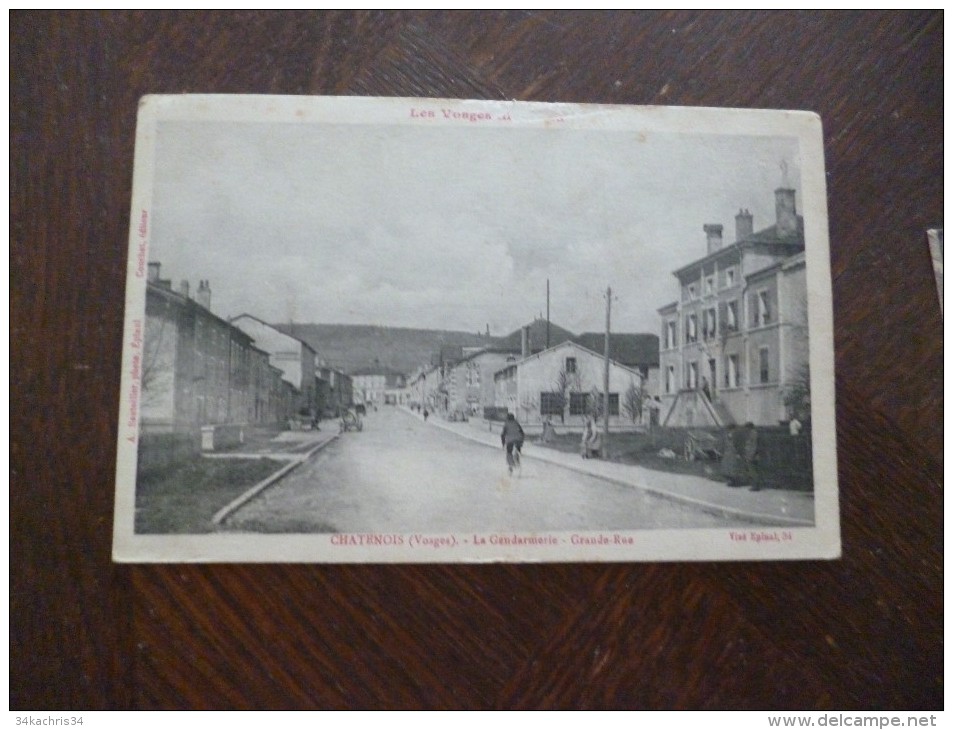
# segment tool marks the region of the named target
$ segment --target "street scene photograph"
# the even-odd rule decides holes
[[[701,116],[697,125],[665,125],[601,106],[578,120],[555,105],[395,99],[268,105],[258,96],[249,113],[210,113],[200,104],[164,111],[161,96],[140,115],[130,241],[130,276],[117,485],[117,535],[217,538],[253,561],[255,540],[317,535],[323,541],[303,559],[335,561],[334,550],[432,550],[431,560],[518,559],[523,545],[586,560],[645,553],[643,533],[671,541],[679,535],[717,535],[725,550],[826,551],[806,544],[821,520],[815,494],[836,507],[836,472],[815,457],[833,441],[832,378],[825,372],[819,412],[817,362],[811,327],[829,305],[829,280],[816,282],[812,246],[826,255],[826,213],[804,202],[817,165],[805,163],[804,136],[793,132],[729,131]],[[703,548],[674,554],[710,560]]]

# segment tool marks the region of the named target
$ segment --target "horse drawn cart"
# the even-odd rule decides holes
[[[340,432],[342,433],[350,431],[363,431],[363,423],[361,418],[355,411],[347,410],[342,413],[340,421]]]

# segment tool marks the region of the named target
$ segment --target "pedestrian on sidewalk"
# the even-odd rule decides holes
[[[728,486],[735,487],[742,484],[746,476],[744,469],[744,464],[739,452],[739,433],[735,424],[730,424],[725,432],[721,465],[721,471]]]
[[[753,423],[749,421],[745,426],[745,434],[743,455],[749,483],[751,484],[750,491],[760,491],[759,476],[759,468],[758,434],[757,429]]]
[[[423,418],[425,422],[426,422],[429,416],[429,412],[427,408],[423,408]]]
[[[514,414],[508,413],[506,419],[503,429],[501,433],[501,442],[506,451],[506,459],[509,473],[512,474],[514,467],[525,438],[524,432],[521,426],[516,420]],[[515,449],[518,455],[514,458],[514,449]]]
[[[582,458],[587,459],[599,456],[602,452],[603,443],[602,432],[593,419],[592,415],[587,415],[581,440],[580,447]]]

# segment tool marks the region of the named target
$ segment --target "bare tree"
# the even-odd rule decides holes
[[[633,422],[639,421],[642,417],[645,400],[645,396],[644,389],[636,385],[633,380],[630,384],[623,397],[623,408]]]
[[[809,352],[809,339],[807,290],[797,295],[792,305],[788,324],[792,335],[789,350],[793,363],[782,392],[783,403],[790,414],[803,422],[811,416],[811,398]]]
[[[783,391],[783,403],[792,415],[802,421],[809,418],[811,410],[810,370],[809,362],[804,361],[795,369],[793,377]]]
[[[580,389],[580,378],[578,373],[569,373],[564,367],[558,374],[550,391],[551,397],[551,403],[560,409],[560,414],[561,422],[565,424],[565,413],[569,403],[569,398],[571,393]]]
[[[173,366],[172,357],[170,352],[171,342],[170,336],[167,332],[167,319],[162,316],[147,316],[145,324],[142,346],[142,353],[140,379],[143,404],[152,404],[160,400],[162,390],[171,387],[172,372]]]
[[[587,411],[592,417],[598,421],[603,415],[603,410],[604,400],[602,392],[595,386],[593,386],[588,395]]]

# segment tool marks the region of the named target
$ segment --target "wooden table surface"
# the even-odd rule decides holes
[[[943,700],[942,505],[942,325],[924,231],[943,222],[943,15],[937,11],[893,13],[646,12],[576,13],[11,13],[11,299],[10,700],[12,709],[183,708],[941,708]],[[839,470],[844,552],[841,561],[783,563],[410,566],[214,565],[120,566],[110,560],[124,283],[136,105],[141,94],[182,92],[437,96],[548,101],[808,109],[821,114],[825,128],[835,320]]]

